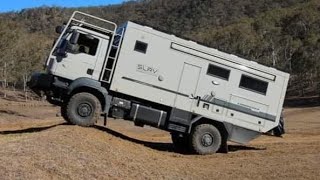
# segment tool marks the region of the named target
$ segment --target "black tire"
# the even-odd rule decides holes
[[[221,145],[222,141],[222,139],[220,131],[214,126],[210,124],[200,124],[193,129],[191,136],[191,147],[194,152],[203,155],[216,153],[219,149]]]
[[[66,115],[67,115],[66,119],[70,121],[72,124],[86,127],[94,125],[97,122],[101,115],[101,106],[100,102],[97,98],[97,97],[89,93],[83,92],[84,93],[79,93],[72,96],[69,101],[66,110]]]
[[[183,135],[181,136],[180,134],[176,133],[171,133],[171,137],[174,147],[177,151],[188,151],[189,149],[189,136],[187,135]]]
[[[282,137],[283,134],[285,134],[284,123],[284,119],[285,118],[281,117],[279,123],[279,124],[275,129],[274,127],[273,132],[274,136],[281,137]]]

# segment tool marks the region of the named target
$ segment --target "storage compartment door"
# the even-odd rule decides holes
[[[180,81],[178,91],[175,102],[175,108],[187,111],[191,111],[192,105],[195,100],[196,99],[190,98],[191,96],[196,94],[196,91],[200,75],[201,69],[200,67],[191,64],[185,63],[184,62],[184,67],[182,72]]]

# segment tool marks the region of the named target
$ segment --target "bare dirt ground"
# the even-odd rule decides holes
[[[147,127],[143,128],[134,127],[130,122],[115,120],[109,120],[107,128],[102,127],[84,128],[65,124],[61,117],[55,117],[59,109],[43,102],[32,101],[27,103],[7,100],[0,100],[0,179],[319,179],[320,173],[320,107],[285,109],[287,134],[282,138],[263,136],[245,146],[233,144],[229,146],[231,152],[227,154],[217,154],[206,156],[174,153],[169,134],[163,131]]]

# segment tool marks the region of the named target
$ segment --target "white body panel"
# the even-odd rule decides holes
[[[191,41],[184,40],[180,38],[157,31],[151,28],[128,22],[121,49],[112,80],[110,90],[168,106],[175,107],[179,109],[192,112],[218,121],[225,122],[248,129],[260,132],[266,132],[278,125],[289,77],[289,74],[244,59],[203,46]],[[268,88],[265,94],[258,93],[239,87],[242,74],[268,83]],[[228,80],[221,79],[207,74],[209,64],[216,65],[230,70],[230,74]],[[147,53],[142,53],[134,50],[136,41],[147,43]],[[207,98],[207,102],[202,100]]]

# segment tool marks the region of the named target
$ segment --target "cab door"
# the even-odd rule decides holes
[[[56,56],[56,62],[55,75],[62,77],[67,79],[74,80],[80,77],[94,78],[93,77],[95,69],[97,63],[100,64],[99,62],[105,60],[100,56],[105,57],[100,53],[102,50],[102,44],[109,44],[102,41],[106,41],[106,39],[87,33],[83,31],[79,31],[79,37],[76,43],[71,50],[67,47],[65,56]],[[72,34],[66,39],[70,41]],[[103,54],[105,55],[105,50]]]

